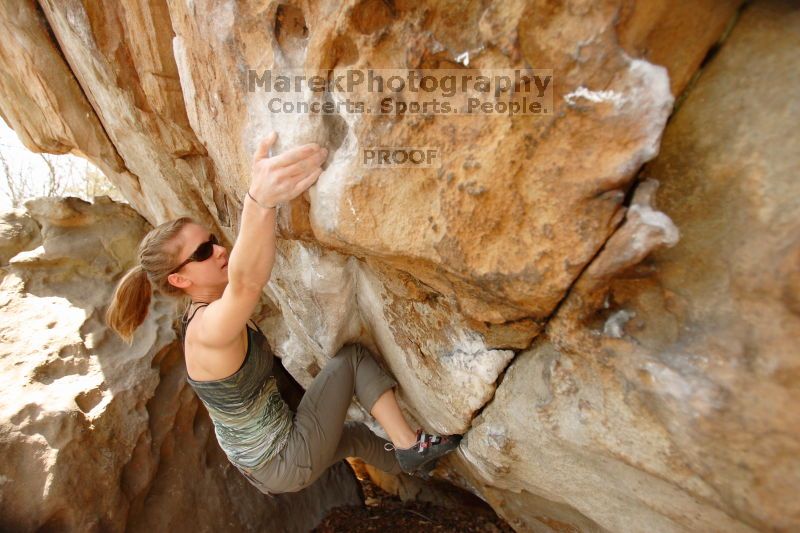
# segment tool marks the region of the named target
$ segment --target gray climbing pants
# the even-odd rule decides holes
[[[285,448],[258,470],[236,467],[262,492],[269,494],[298,491],[312,484],[327,468],[346,457],[358,457],[377,468],[396,475],[402,471],[393,451],[386,451],[383,446],[387,441],[377,436],[362,423],[344,421],[354,392],[361,404],[369,413],[377,399],[387,390],[399,384],[381,369],[366,347],[360,344],[347,344],[341,348],[312,381],[297,408],[291,433]]]

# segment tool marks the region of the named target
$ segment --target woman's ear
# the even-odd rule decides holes
[[[191,286],[192,282],[187,278],[177,273],[173,273],[168,275],[167,279],[168,283],[176,287],[181,289],[185,289]]]

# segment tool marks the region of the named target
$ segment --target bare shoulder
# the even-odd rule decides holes
[[[247,332],[245,328],[235,341],[228,346],[220,348],[204,345],[199,338],[203,329],[210,326],[204,323],[206,305],[196,311],[186,330],[184,350],[187,370],[190,378],[196,381],[204,381],[222,379],[235,373],[240,367],[246,354],[247,344]]]

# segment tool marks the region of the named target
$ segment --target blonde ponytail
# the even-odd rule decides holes
[[[152,288],[146,272],[141,265],[137,265],[128,271],[118,284],[106,313],[106,322],[110,328],[117,332],[127,344],[131,344],[135,330],[143,323],[147,315],[152,295]]]
[[[186,297],[185,292],[167,282],[167,277],[179,262],[177,256],[180,244],[176,238],[183,227],[190,223],[197,224],[191,217],[183,217],[158,225],[141,240],[138,251],[139,264],[128,271],[118,283],[105,317],[107,325],[113,330],[128,344],[132,343],[134,332],[145,321],[154,289],[168,296],[177,297]]]

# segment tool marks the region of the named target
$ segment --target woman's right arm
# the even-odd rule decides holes
[[[323,171],[320,167],[327,156],[327,151],[312,143],[294,148],[274,157],[268,157],[269,150],[277,135],[273,133],[261,141],[254,156],[252,175],[249,191],[256,201],[245,195],[238,236],[229,257],[228,266],[228,283],[221,298],[208,305],[203,313],[202,323],[214,326],[200,328],[197,340],[208,347],[224,348],[237,340],[261,297],[263,288],[269,280],[275,257],[276,246],[275,223],[276,209],[268,207],[292,200],[311,186]]]

